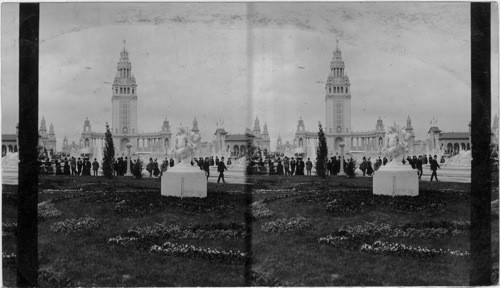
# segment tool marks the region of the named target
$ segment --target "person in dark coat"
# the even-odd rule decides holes
[[[149,173],[150,174],[150,178],[152,177],[153,169],[154,169],[153,165],[154,165],[152,157],[151,159],[150,157],[149,162],[146,167],[146,169]]]
[[[84,176],[87,176],[87,159],[85,158],[83,158],[82,163],[82,174],[80,175]]]
[[[286,175],[290,175],[290,162],[287,156],[286,155],[283,162],[284,166],[284,174]]]
[[[216,166],[218,166],[220,161],[219,160],[218,156],[216,156],[215,163]]]
[[[87,176],[91,176],[91,169],[92,165],[89,159],[87,157],[86,159],[86,165],[85,163],[86,174]]]
[[[307,175],[310,176],[311,174],[312,167],[313,165],[311,161],[310,162],[310,158],[309,157],[306,163],[305,162],[307,173]]]
[[[203,170],[204,164],[203,157],[199,157],[199,158],[198,162],[197,162],[200,169],[201,170]]]
[[[94,173],[93,172],[93,176],[98,176],[98,172],[99,164],[97,160],[95,159],[97,158],[95,158],[92,164],[92,168]]]
[[[219,177],[218,178],[217,182],[218,184],[221,178],[222,178],[223,183],[225,183],[224,176],[224,170],[227,170],[227,168],[225,164],[224,163],[224,157],[221,157],[221,162],[220,160],[217,166],[218,166]]]
[[[423,156],[419,155],[417,160],[416,161],[416,167],[419,181],[421,178],[423,173],[423,169],[422,165],[423,165],[422,161],[422,157]]]
[[[61,164],[60,164],[59,160],[55,160],[56,174],[57,175],[62,175],[63,173],[61,168]]]
[[[296,175],[304,175],[304,170],[305,164],[303,160],[301,159],[303,158],[298,158],[296,171]]]
[[[385,166],[386,165],[388,161],[387,157],[384,157],[383,160],[383,165]]]
[[[175,161],[171,158],[170,159],[170,167],[173,167],[175,165]]]
[[[441,164],[445,163],[445,160],[444,156],[441,156],[440,162]]]
[[[278,160],[277,171],[277,175],[284,175],[284,169],[281,161],[279,157]]]
[[[364,177],[367,169],[367,164],[366,157],[363,157],[363,160],[359,167],[362,172],[363,172],[363,175]]]
[[[82,175],[83,162],[80,157],[79,157],[77,161],[77,175],[80,175],[78,176]]]
[[[294,158],[295,157],[292,157],[290,163],[291,171],[290,175],[294,175],[296,168],[296,162]]]
[[[227,166],[230,166],[232,163],[231,158],[228,158],[227,162]]]
[[[440,170],[440,165],[439,165],[437,160],[437,156],[435,156],[433,160],[431,157],[430,164],[430,168],[432,171],[431,177],[430,181],[432,181],[435,176],[436,181],[438,181],[436,170],[439,168]]]
[[[64,158],[64,168],[63,166],[64,175],[70,175],[70,169],[69,160],[68,162],[67,158]]]
[[[272,160],[270,158],[268,161],[269,173],[269,175],[274,175],[276,174],[274,164]]]
[[[158,176],[160,173],[159,166],[156,158],[153,163],[153,174],[155,177],[159,177]]]
[[[210,162],[208,157],[206,157],[204,162],[203,163],[203,169],[205,172],[207,178],[207,182],[210,175]]]
[[[166,157],[165,159],[161,165],[160,168],[161,168],[160,177],[167,171],[169,164],[168,165],[168,160]]]
[[[366,163],[366,167],[367,173],[370,177],[372,175],[374,171],[372,165],[371,160],[372,159],[368,158]]]
[[[77,163],[75,158],[73,157],[71,157],[70,166],[71,170],[71,174],[72,176],[76,176],[77,174]]]

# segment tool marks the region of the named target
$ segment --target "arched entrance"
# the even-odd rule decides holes
[[[234,145],[233,150],[233,152],[235,156],[239,156],[240,154],[239,150],[239,146],[238,145]]]
[[[241,145],[240,148],[240,152],[241,156],[245,156],[246,154],[246,149],[245,145]]]
[[[7,151],[7,149],[5,145],[2,145],[2,157],[6,155]]]
[[[452,153],[453,151],[453,145],[450,143],[448,143],[447,146],[447,151],[445,152],[449,153]]]
[[[126,152],[127,150],[126,146],[129,142],[130,141],[126,138],[123,138],[121,141],[121,146],[120,144],[121,150],[121,151]]]
[[[460,147],[458,143],[455,143],[454,146],[454,153],[458,153],[460,149]]]
[[[466,150],[466,146],[465,143],[461,143],[461,150]]]

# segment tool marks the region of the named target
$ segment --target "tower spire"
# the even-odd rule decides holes
[[[345,64],[342,58],[342,53],[339,47],[339,40],[336,38],[336,46],[333,52],[333,57],[330,63],[330,72],[327,77],[325,88],[326,92],[325,103],[327,118],[325,129],[326,133],[350,133],[351,128],[350,121],[350,82],[349,78],[345,72]]]

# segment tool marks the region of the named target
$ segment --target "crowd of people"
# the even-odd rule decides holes
[[[89,158],[84,157],[82,158],[78,157],[78,158],[73,157],[69,158],[65,158],[49,160],[49,158],[41,159],[39,161],[39,169],[40,173],[45,174],[65,175],[80,176],[91,176],[92,174],[97,177],[97,172],[100,166],[100,164],[95,157],[92,163]]]
[[[312,175],[313,163],[309,157],[305,162],[301,156],[296,159],[293,157],[289,158],[286,156],[282,158],[264,160],[261,158],[249,162],[247,168],[247,174],[274,175]],[[431,181],[435,178],[438,182],[436,170],[440,168],[437,156],[425,155],[408,157],[402,161],[404,166],[406,164],[411,165],[412,169],[418,169],[417,173],[420,180],[423,173],[423,164],[430,164],[430,168],[432,172]],[[381,166],[385,166],[390,160],[386,157],[379,157],[372,162],[371,158],[364,156],[358,167],[365,176],[372,176]],[[341,157],[334,156],[328,159],[326,165],[326,174],[336,176],[340,172],[341,166]],[[344,159],[344,171],[351,162],[355,164],[355,160],[351,157]],[[443,155],[439,160],[440,164],[446,162]],[[303,173],[305,169],[306,174]]]
[[[290,157],[285,156],[282,160],[281,156],[273,159],[269,158],[265,160],[261,158],[249,161],[247,164],[246,171],[248,175],[256,174],[273,175],[312,175],[313,163],[309,157],[306,161],[301,157]],[[87,176],[98,176],[98,172],[103,163],[98,162],[96,158],[92,161],[87,157],[77,158],[71,157],[69,158],[49,160],[47,157],[45,160],[39,160],[40,169],[41,173],[60,175]],[[401,161],[403,165],[410,165],[412,169],[417,169],[418,179],[421,179],[423,172],[423,165],[430,164],[430,169],[432,172],[430,181],[438,180],[436,171],[441,168],[439,164],[445,162],[444,155],[438,160],[438,155],[421,155],[417,156],[408,156]],[[196,158],[191,161],[192,166],[196,165],[206,174],[207,180],[210,175],[210,166],[216,166],[219,173],[218,183],[222,180],[225,184],[224,175],[224,171],[228,170],[227,166],[231,166],[232,162],[230,157],[225,164],[224,157],[202,157]],[[165,158],[160,166],[157,159],[150,158],[145,167],[150,177],[161,177],[169,168],[175,165],[174,159]],[[372,162],[371,157],[363,157],[359,167],[364,176],[371,176],[382,166],[386,165],[389,161],[386,156],[383,158],[379,157]],[[341,157],[334,156],[328,159],[326,166],[326,174],[334,176],[340,172],[341,165]],[[117,157],[113,165],[113,176],[124,176],[127,171],[127,157]],[[353,158],[344,159],[344,170],[352,162],[354,162]],[[130,170],[137,165],[137,159],[130,161]]]

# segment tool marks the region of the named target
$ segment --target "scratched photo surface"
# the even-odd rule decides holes
[[[40,285],[115,286],[296,286],[467,285],[469,281],[470,175],[471,67],[470,4],[465,2],[345,3],[40,3],[39,68],[39,245]],[[1,27],[2,163],[6,168],[17,159],[16,125],[19,121],[19,3],[2,3]],[[15,186],[3,186],[3,285],[15,285],[16,217]],[[498,65],[492,65],[492,143],[498,147]],[[107,123],[115,148],[112,180],[103,175]],[[183,165],[198,172],[176,184],[167,175]],[[382,178],[385,165],[411,171],[402,178]],[[492,257],[498,282],[498,228],[492,231]],[[498,181],[492,193],[493,228],[498,226]],[[498,16],[492,8],[492,43],[498,43]],[[88,176],[79,167],[78,158],[89,160]],[[490,63],[498,63],[498,47],[493,44]],[[322,169],[317,162],[319,153],[327,159]],[[433,157],[440,166],[434,175]],[[188,184],[195,192],[182,192]],[[139,158],[144,166],[136,169]]]

